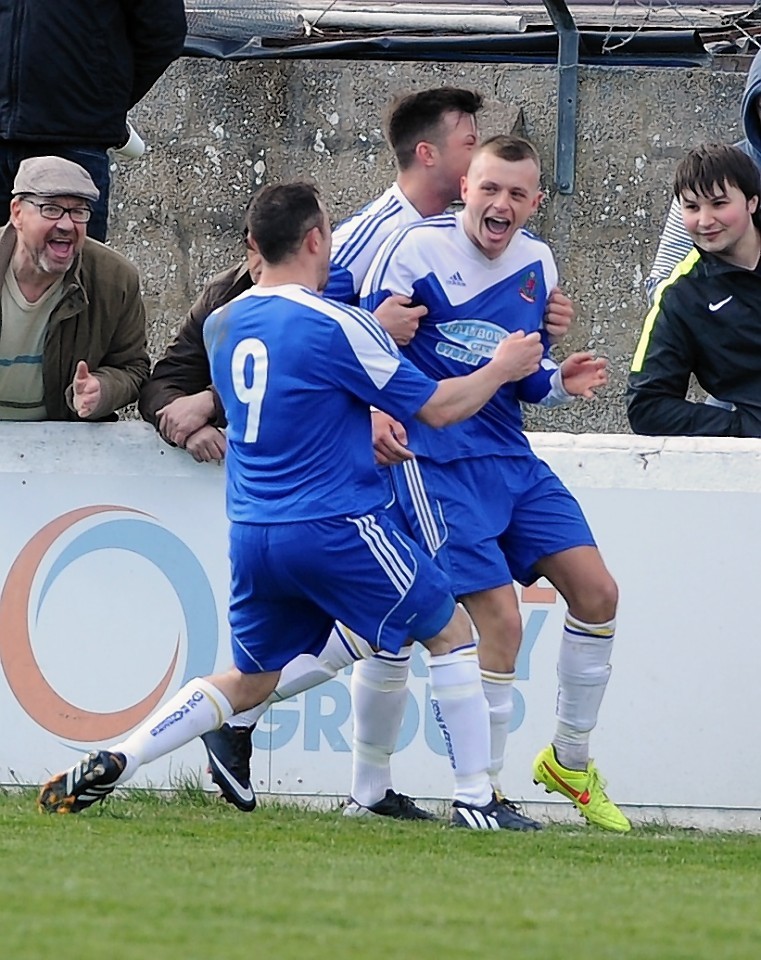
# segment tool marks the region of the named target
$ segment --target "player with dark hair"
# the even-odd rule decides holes
[[[394,527],[381,508],[384,489],[373,466],[369,405],[383,406],[401,419],[418,416],[437,429],[472,415],[506,382],[520,379],[537,368],[541,351],[540,334],[518,332],[499,345],[491,361],[470,374],[436,383],[406,360],[370,313],[319,297],[329,277],[330,245],[329,219],[314,186],[301,182],[264,188],[257,196],[250,221],[253,239],[264,257],[259,284],[208,318],[203,331],[214,380],[228,418],[227,491],[232,578],[229,616],[234,667],[225,673],[189,682],[123,742],[89,754],[43,786],[37,803],[47,812],[76,813],[103,799],[142,766],[221,724],[235,712],[262,702],[274,689],[283,665],[301,654],[319,652],[338,619],[393,655],[411,635],[429,650],[433,709],[447,744],[455,781],[451,823],[468,829],[499,830],[507,823],[505,810],[492,793],[488,775],[488,714],[467,619],[456,606],[445,576],[419,547]]]
[[[335,228],[332,244],[330,277],[324,295],[346,303],[358,303],[360,286],[371,261],[387,238],[399,228],[443,212],[460,194],[460,183],[478,143],[477,116],[484,102],[480,94],[463,88],[443,87],[410,93],[395,100],[387,110],[384,127],[397,163],[397,179],[382,195]],[[408,819],[428,819],[432,816],[409,797],[393,789],[390,766],[408,698],[409,646],[394,656],[384,653],[367,660],[365,641],[338,625],[318,658],[304,656],[287,666],[272,701],[285,699],[335,676],[339,670],[356,661],[351,680],[354,728],[351,796],[343,811],[347,815],[377,815]],[[267,703],[204,737],[213,777],[226,799],[247,812],[255,807],[255,798],[250,779],[251,730],[267,707]],[[410,342],[426,309],[403,296],[388,297],[374,313],[399,346]],[[409,456],[403,445],[404,427],[384,414],[374,414],[376,451],[382,463],[398,462],[399,457]],[[573,307],[558,289],[553,291],[548,302],[546,327],[549,334],[558,339],[566,333],[573,316]],[[514,811],[516,829],[534,828],[536,823]]]
[[[338,225],[334,231],[330,281],[324,295],[343,302],[358,303],[360,287],[371,262],[383,242],[397,229],[427,217],[443,213],[451,203],[459,198],[460,179],[466,171],[478,142],[477,115],[483,104],[482,95],[466,89],[442,87],[409,94],[393,101],[387,111],[385,123],[386,135],[396,161],[397,175],[394,184],[358,212]],[[417,328],[412,321],[407,342]],[[413,320],[419,319],[419,310],[411,313]],[[391,302],[405,303],[401,297]]]
[[[377,199],[337,227],[333,235],[330,278],[325,295],[345,303],[358,304],[360,283],[375,253],[394,230],[429,215],[441,213],[459,194],[459,183],[477,143],[476,117],[483,98],[470,90],[446,87],[412,93],[391,104],[386,123],[415,140],[414,158],[407,158],[394,184]],[[140,399],[140,413],[156,426],[165,440],[188,448],[197,459],[221,459],[225,451],[224,415],[210,381],[208,362],[201,340],[204,320],[212,308],[237,296],[254,281],[250,263],[254,252],[247,250],[248,265],[233,266],[212,280],[143,389]],[[371,663],[370,672],[382,672],[377,684],[361,684],[359,668],[354,675],[355,730],[369,738],[368,750],[380,761],[356,765],[353,791],[360,802],[351,801],[345,812],[369,812],[403,818],[430,819],[429,813],[392,789],[389,765],[407,697],[406,681],[409,668],[409,648],[405,648],[396,658],[386,654]],[[212,776],[225,798],[243,811],[252,811],[257,803],[250,778],[251,732],[267,703],[204,737]],[[343,668],[371,652],[364,640],[338,625],[319,656],[304,655],[287,665],[272,700],[287,698],[334,676]],[[400,297],[392,297],[379,308],[377,318],[398,344],[409,342],[425,310]],[[567,329],[574,314],[569,301],[558,292],[547,322],[560,337]],[[389,456],[396,456],[399,445],[391,418],[375,414],[379,446],[385,446]],[[420,132],[411,135],[419,110]],[[247,245],[250,237],[250,218],[247,212]]]
[[[393,102],[387,112],[384,124],[385,135],[393,151],[400,171],[408,170],[416,160],[418,144],[423,141],[443,149],[450,131],[459,124],[459,118],[476,115],[483,105],[483,99],[480,94],[466,89],[444,86],[401,96]]]

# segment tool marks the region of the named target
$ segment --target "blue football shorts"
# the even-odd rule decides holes
[[[377,514],[270,525],[232,523],[230,529],[231,595],[229,618],[235,667],[246,673],[277,670],[302,653],[318,655],[324,646],[336,619],[379,649],[397,653],[409,637],[425,640],[437,635],[451,619],[455,604],[448,578],[414,542],[397,530],[382,512]]]
[[[446,541],[448,534],[441,501],[431,496],[426,482],[423,478],[420,465],[423,461],[417,458],[394,467],[386,468],[390,478],[392,497],[386,508],[386,513],[396,526],[421,547],[428,556],[436,558],[441,547]]]
[[[578,502],[547,465],[533,455],[525,456],[488,456],[458,460],[442,464],[423,458],[392,468],[392,477],[398,504],[405,514],[414,539],[426,548],[450,578],[455,596],[460,597],[516,581],[526,586],[539,579],[534,566],[542,558],[579,546],[597,546]]]

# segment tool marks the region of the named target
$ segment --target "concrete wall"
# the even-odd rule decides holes
[[[481,125],[484,135],[509,130],[521,107],[525,132],[537,145],[544,160],[548,196],[532,227],[550,242],[559,262],[563,285],[576,301],[579,319],[560,356],[574,349],[593,349],[611,358],[611,385],[598,400],[542,414],[528,413],[531,428],[613,432],[628,431],[622,400],[627,371],[645,309],[642,279],[647,276],[668,202],[674,166],[686,146],[708,139],[739,139],[739,106],[745,75],[705,69],[587,68],[580,69],[576,185],[574,196],[562,196],[552,191],[556,74],[551,66],[358,62],[260,62],[230,63],[185,59],[176,63],[131,116],[152,148],[142,160],[115,164],[111,243],[134,259],[141,271],[151,322],[151,350],[158,356],[206,278],[241,255],[240,213],[255,186],[301,175],[310,175],[322,186],[335,219],[341,218],[386,187],[395,173],[379,129],[382,107],[398,92],[447,82],[479,89],[490,101]]]
[[[15,506],[0,513],[0,729],[13,732],[0,737],[0,783],[35,783],[71,763],[72,753],[120,740],[193,677],[227,669],[229,662],[227,527],[224,516],[224,470],[167,447],[147,424],[0,423],[0,502]],[[750,763],[744,746],[761,726],[758,565],[761,558],[761,441],[718,438],[671,438],[535,433],[529,442],[579,499],[621,593],[611,681],[593,737],[594,755],[609,782],[610,795],[639,823],[648,820],[707,828],[761,830],[761,765]],[[351,728],[348,674],[339,676],[295,699],[280,702],[257,724],[253,781],[258,791],[278,795],[345,796],[349,790]],[[531,761],[554,730],[557,654],[566,606],[546,583],[519,591],[523,625],[505,782],[534,816],[554,820],[572,816],[572,805],[549,798],[531,782]],[[451,774],[426,687],[428,672],[417,646],[411,660],[410,695],[392,768],[396,788],[419,798],[445,798],[451,792]],[[168,786],[205,770],[204,752],[198,740],[141,771],[136,785]],[[694,775],[710,759],[711,777]]]

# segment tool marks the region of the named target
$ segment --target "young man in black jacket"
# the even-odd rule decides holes
[[[677,167],[674,188],[694,249],[665,283],[659,287],[634,356],[627,395],[628,416],[633,431],[644,435],[667,435],[761,437],[761,210],[761,174],[752,159],[736,147],[711,143],[691,150]],[[704,404],[687,399],[690,375],[721,404]]]
[[[186,32],[184,0],[100,0],[96,3],[80,0],[26,0],[22,3],[0,0],[0,226],[8,221],[12,185],[19,163],[27,157],[57,155],[77,163],[88,171],[100,194],[87,228],[89,237],[102,241],[106,238],[109,184],[108,148],[121,146],[127,139],[127,111],[141,99],[182,51]]]

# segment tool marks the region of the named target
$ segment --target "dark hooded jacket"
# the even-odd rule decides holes
[[[759,117],[757,100],[761,94],[761,50],[754,58],[750,67],[741,103],[741,116],[745,138],[735,144],[754,160],[761,171],[761,121]]]
[[[212,386],[209,361],[203,341],[203,326],[210,313],[227,303],[252,286],[253,282],[246,261],[228,268],[211,279],[191,308],[188,316],[162,358],[156,364],[151,376],[142,387],[139,400],[139,410],[144,419],[159,428],[158,411],[176,399],[210,389],[214,398],[215,414],[210,424],[223,429],[227,423],[221,401]]]

